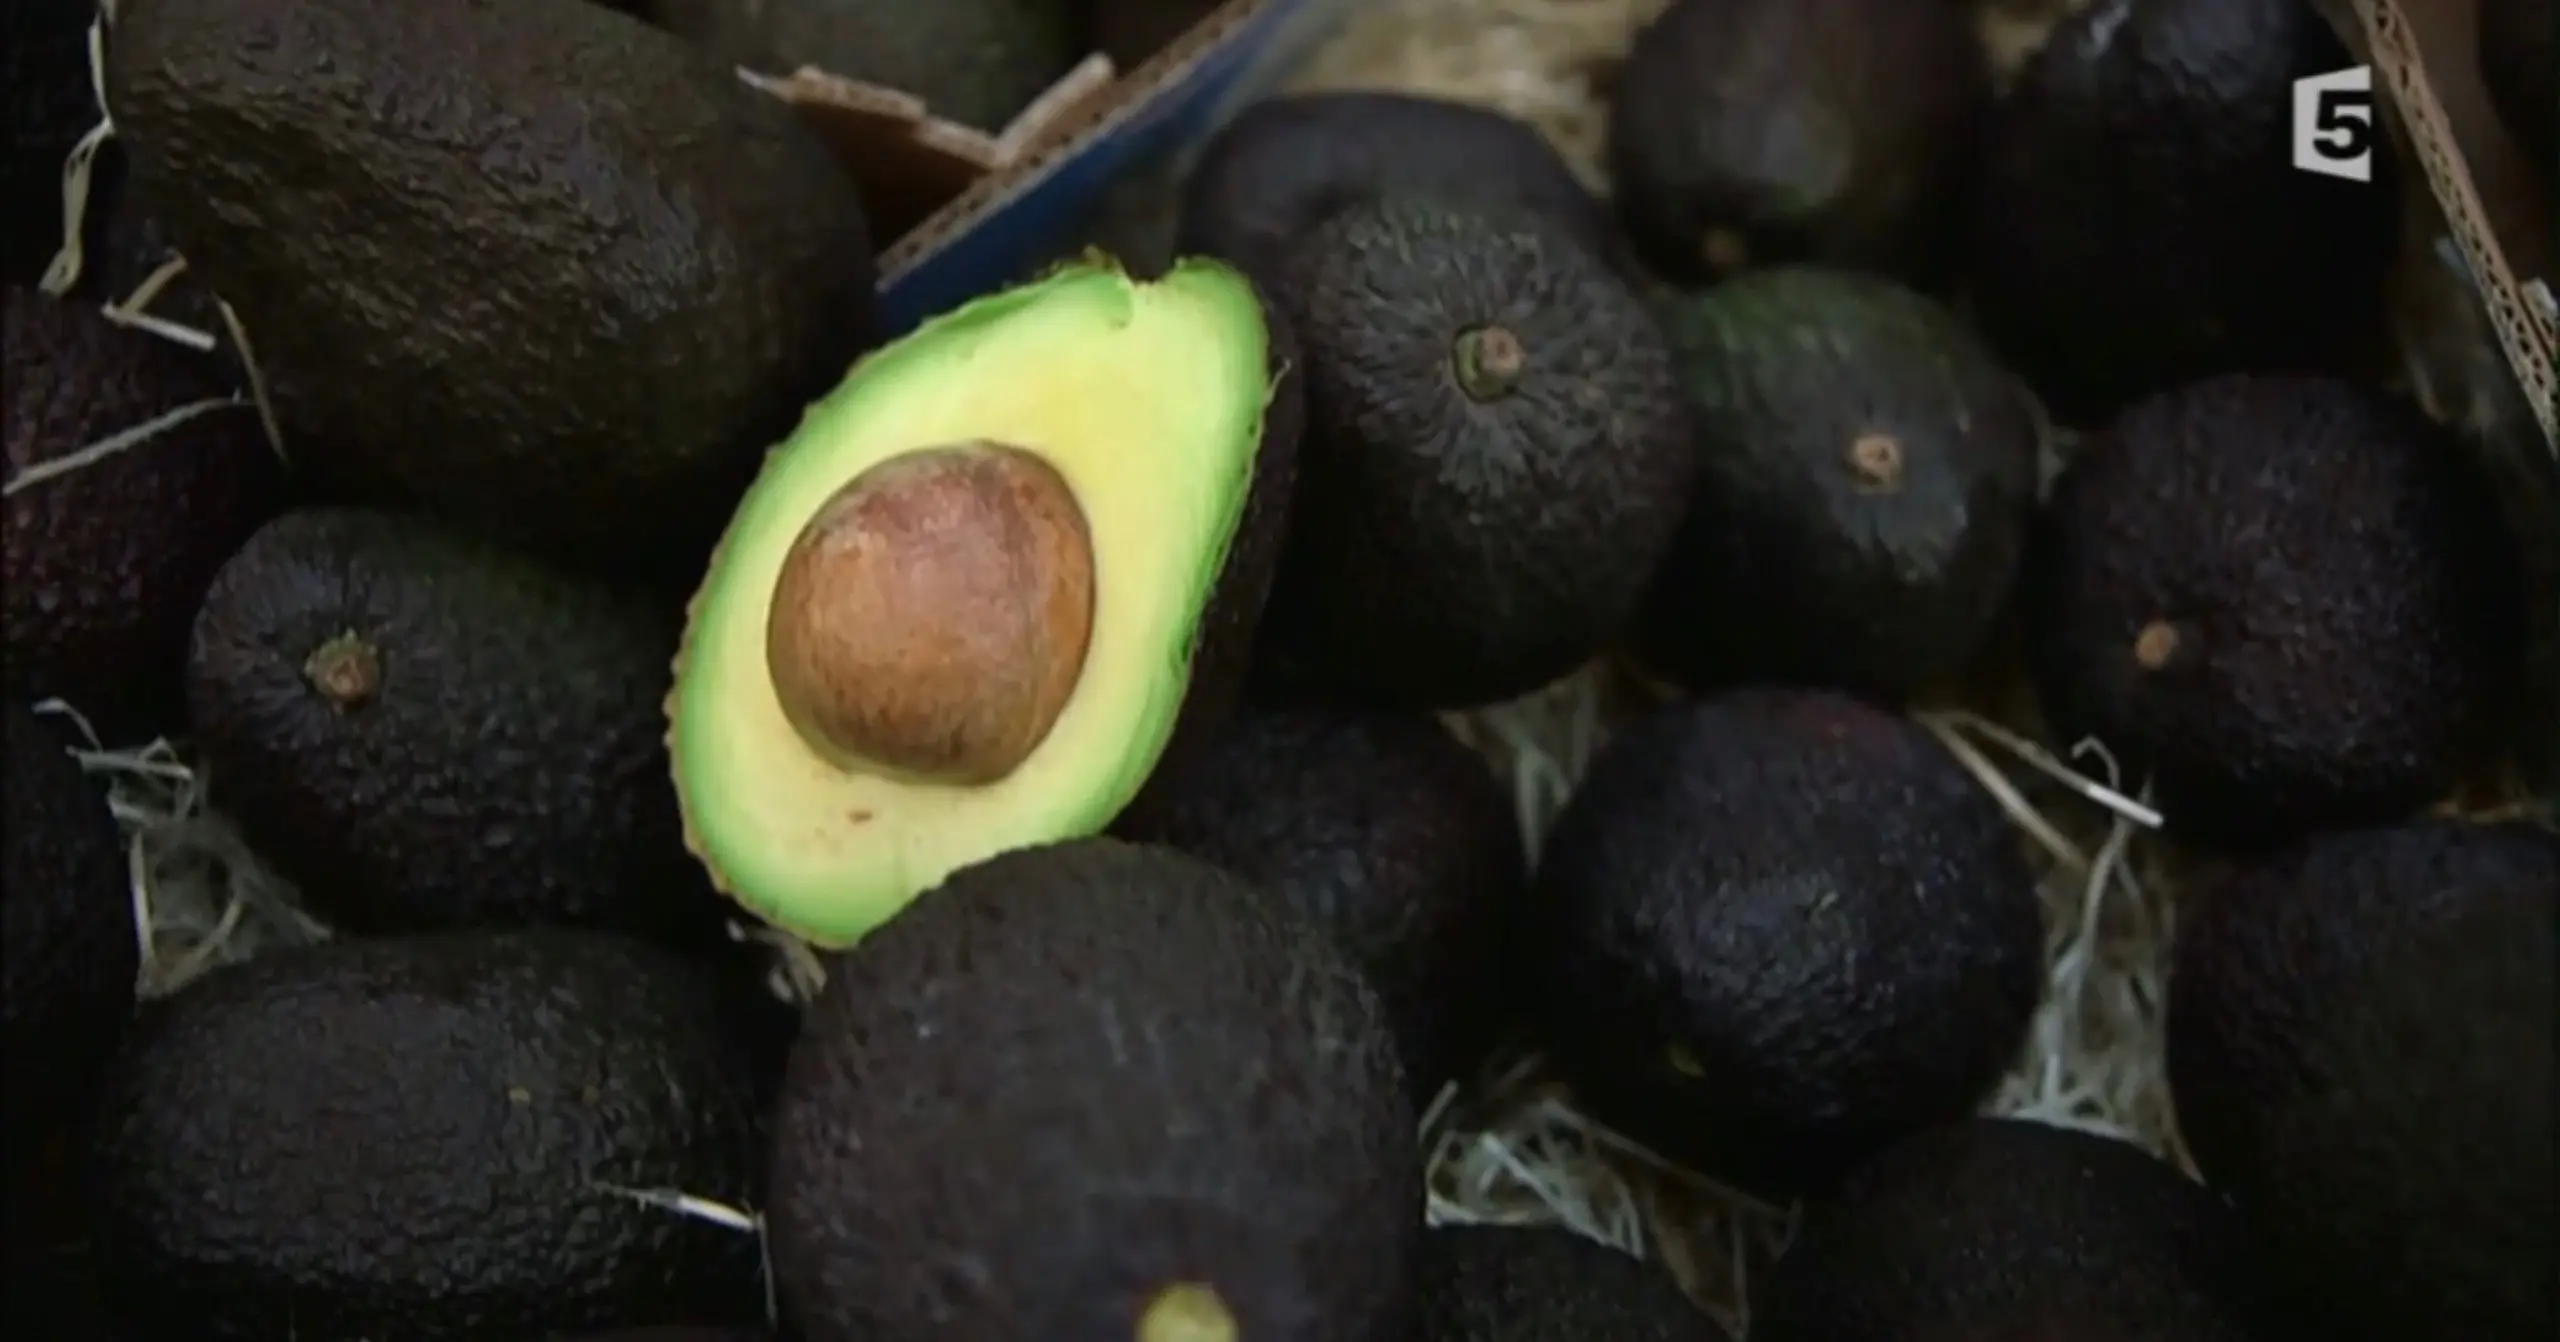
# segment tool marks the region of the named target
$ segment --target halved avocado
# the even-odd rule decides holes
[[[1098,832],[1141,790],[1172,743],[1228,710],[1269,582],[1295,456],[1295,380],[1282,377],[1284,340],[1246,278],[1221,263],[1190,259],[1152,283],[1092,259],[958,309],[863,359],[774,453],[737,511],[694,600],[669,702],[672,768],[690,845],[724,893],[764,920],[823,947],[849,946],[954,870],[1005,850]]]

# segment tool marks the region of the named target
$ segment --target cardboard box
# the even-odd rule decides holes
[[[875,227],[884,240],[880,318],[883,335],[903,334],[922,320],[1014,280],[1050,257],[1096,212],[1112,184],[1134,170],[1162,163],[1199,143],[1240,105],[1268,88],[1328,32],[1356,0],[1232,0],[1132,72],[1116,72],[1104,57],[1092,56],[994,136],[936,118],[908,96],[807,70],[784,77],[748,76],[750,82],[795,104],[864,184]]]
[[[2317,0],[2318,6],[2372,71],[2372,88],[2402,162],[2417,166],[2404,181],[2408,252],[2395,279],[2394,305],[2412,388],[2435,414],[2463,431],[2498,478],[2525,546],[2536,646],[2527,669],[2540,723],[2526,765],[2542,792],[2560,794],[2560,421],[2560,319],[2551,298],[2560,288],[2560,201],[2553,200],[2554,165],[2533,163],[2507,133],[2489,104],[2476,70],[2477,0]]]

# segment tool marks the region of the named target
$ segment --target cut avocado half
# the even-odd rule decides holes
[[[825,948],[849,946],[954,870],[1002,851],[1101,831],[1143,786],[1171,737],[1189,682],[1198,628],[1246,510],[1270,396],[1270,334],[1258,296],[1237,270],[1191,259],[1150,283],[1091,259],[962,307],[863,359],[774,452],[736,512],[694,599],[669,701],[670,752],[689,845],[727,896],[768,922]]]

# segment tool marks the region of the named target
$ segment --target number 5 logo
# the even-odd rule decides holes
[[[2292,87],[2291,147],[2292,165],[2296,170],[2362,182],[2371,182],[2377,129],[2371,66],[2351,67],[2295,80]]]

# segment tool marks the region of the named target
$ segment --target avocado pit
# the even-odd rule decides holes
[[[1093,631],[1094,563],[1087,521],[1071,487],[1049,463],[1028,449],[975,440],[902,453],[866,469],[832,495],[802,528],[777,577],[767,623],[767,661],[774,690],[788,720],[813,749],[844,766],[956,785],[990,784],[1012,773],[1047,737],[1079,682]]]

